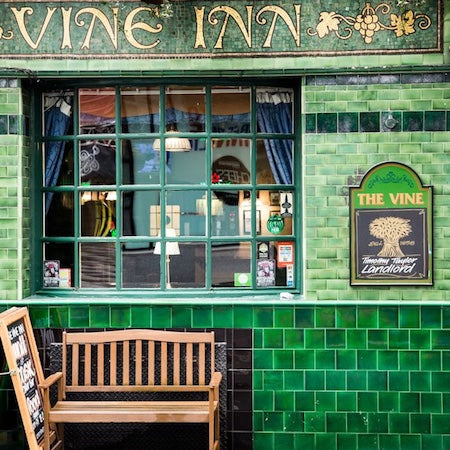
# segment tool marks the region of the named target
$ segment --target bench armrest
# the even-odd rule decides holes
[[[219,387],[220,384],[222,379],[222,374],[219,372],[214,372],[211,378],[209,385],[209,387],[214,388]]]
[[[47,377],[43,382],[44,383],[40,383],[39,386],[42,389],[47,389],[60,379],[62,378],[63,374],[62,372],[57,372]]]

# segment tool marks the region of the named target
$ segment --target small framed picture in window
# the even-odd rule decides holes
[[[279,206],[280,202],[280,193],[278,192],[272,191],[274,192],[270,192],[269,199],[270,197],[270,206]]]

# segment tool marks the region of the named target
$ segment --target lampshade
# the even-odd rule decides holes
[[[171,135],[171,137],[166,137],[165,142],[165,150],[168,152],[183,152],[191,150],[191,145],[189,139],[185,138],[178,137],[176,136],[177,132],[173,131],[168,131],[168,135]],[[160,139],[155,139],[153,146],[154,151],[160,151],[161,145]]]
[[[166,241],[166,256],[177,255],[181,254],[180,253],[178,242],[174,242]],[[166,238],[175,237],[176,233],[175,229],[171,228],[167,228],[166,231]],[[154,254],[159,255],[161,254],[161,242],[156,242],[154,250]]]

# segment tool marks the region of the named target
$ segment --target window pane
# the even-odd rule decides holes
[[[212,193],[213,216],[211,234],[214,236],[237,236],[243,234],[243,226],[240,212],[242,209],[242,204],[244,197],[244,191],[218,190],[214,190]]]
[[[184,190],[182,191],[171,191],[167,193],[166,218],[167,227],[176,229],[177,235],[186,236],[205,236],[206,232],[206,216],[204,207],[207,207],[207,199],[205,191]]]
[[[203,243],[189,243],[181,242],[178,244],[179,250],[179,254],[170,256],[166,266],[166,273],[167,271],[167,264],[169,264],[171,288],[205,288],[205,276],[206,272],[205,268],[206,254],[206,245]]]
[[[44,236],[66,236],[70,237],[74,236],[74,196],[72,192],[47,192],[44,194],[45,198],[45,223]]]
[[[211,180],[213,184],[227,183],[230,184],[247,184],[251,183],[251,140],[247,139],[212,139],[212,171]]]
[[[80,146],[80,171],[81,183],[84,185],[97,185],[116,184],[116,168],[115,157],[116,149],[114,141],[83,141]]]
[[[43,268],[43,276],[46,277],[46,269],[49,270],[52,264],[58,268],[58,279],[53,280],[54,286],[52,287],[59,287],[61,288],[74,286],[73,273],[74,275],[74,247],[72,243],[66,243],[62,244],[58,243],[44,243],[43,250],[44,267]],[[52,282],[48,283],[44,282],[44,287],[48,284],[52,284]],[[56,265],[52,262],[56,261]]]
[[[211,119],[212,131],[220,133],[250,133],[250,110],[251,99],[250,94],[251,92],[249,88],[235,87],[214,87],[211,92],[211,109],[212,115]]]
[[[135,139],[131,140],[123,140],[121,147],[122,173],[122,184],[160,184],[160,151],[155,151],[153,145],[155,140],[151,139]]]
[[[294,271],[295,265],[294,251],[295,249],[293,241],[273,241],[269,242],[257,242],[257,287],[264,288],[274,286],[294,288]]]
[[[271,139],[257,140],[257,182],[260,184],[293,184],[293,140]]]
[[[73,185],[74,181],[74,177],[73,173],[74,169],[73,150],[73,146],[72,142],[60,141],[52,141],[44,144],[45,151],[44,164],[44,185],[48,187],[66,185]]]
[[[116,192],[86,191],[80,194],[81,214],[81,235],[84,236],[110,237],[115,235],[116,231]]]
[[[273,190],[259,190],[257,193],[257,197],[256,205],[257,211],[260,211],[262,225],[261,230],[261,235],[291,235],[293,232],[293,224],[294,204],[292,192]]]
[[[257,102],[257,128],[258,132],[267,133],[293,133],[293,89],[269,88],[257,88],[256,100]]]
[[[81,134],[107,134],[115,132],[115,90],[111,88],[100,89],[96,88],[94,89],[80,89],[79,94],[79,121]]]
[[[160,212],[160,190],[156,191],[130,191],[122,193],[122,232],[124,236],[157,236],[161,227]]]
[[[189,87],[171,86],[166,89],[166,112],[166,131],[191,132],[200,132],[205,130],[205,114],[206,108],[204,87]]]
[[[197,139],[192,140],[184,139],[189,149],[184,151],[176,151],[170,150],[178,138],[170,138],[166,139],[166,178],[167,184],[198,184],[206,182],[206,164],[205,141]],[[170,139],[170,146],[167,145]]]
[[[124,244],[121,249],[122,267],[122,288],[160,288],[160,256],[154,253],[154,243],[148,242],[135,242]]]
[[[73,92],[69,91],[62,94],[53,92],[44,94],[44,120],[43,122],[44,128],[43,132],[45,137],[54,136],[58,136],[69,135],[73,133],[72,107],[73,99]]]
[[[154,88],[126,88],[121,90],[121,101],[122,133],[154,133],[159,132],[160,126],[159,103],[159,87]]]
[[[251,274],[251,244],[246,242],[238,242],[230,243],[215,243],[212,247],[212,287],[251,287],[252,283]]]
[[[80,245],[80,283],[82,288],[110,288],[116,286],[115,277],[116,268],[115,257],[115,243],[84,243]]]

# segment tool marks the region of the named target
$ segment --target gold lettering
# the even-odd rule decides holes
[[[15,16],[18,24],[19,29],[24,39],[27,43],[32,49],[37,49],[48,27],[51,18],[56,10],[56,8],[47,7],[47,12],[45,20],[38,37],[34,43],[27,30],[25,23],[25,14],[32,15],[34,12],[33,8],[29,7],[24,7],[20,9],[15,8],[11,8],[11,10]]]
[[[95,23],[97,18],[102,23],[111,40],[113,44],[115,49],[117,49],[118,43],[118,22],[117,18],[118,12],[118,8],[112,8],[113,13],[114,29],[110,24],[105,14],[101,11],[95,8],[83,8],[76,14],[75,18],[75,22],[77,26],[82,27],[85,25],[85,21],[79,18],[83,14],[91,14],[92,18],[87,31],[86,37],[80,49],[89,49]]]
[[[195,12],[196,16],[196,37],[195,41],[194,48],[206,48],[206,46],[204,36],[204,31],[203,24],[205,8],[204,6],[200,8],[194,7]]]
[[[130,12],[126,18],[124,25],[124,33],[126,38],[130,44],[136,48],[143,49],[150,49],[156,47],[160,42],[159,38],[151,44],[145,45],[139,42],[134,38],[133,31],[136,29],[144,30],[150,33],[159,33],[163,28],[162,24],[158,23],[155,28],[143,22],[133,23],[134,18],[138,13],[142,11],[146,11],[153,12],[153,9],[145,7],[139,7]]]
[[[71,49],[73,48],[71,43],[70,34],[70,24],[71,16],[73,8],[71,7],[70,7],[66,10],[65,8],[61,8],[62,15],[63,21],[63,37],[61,47],[61,49],[67,48]]]
[[[261,16],[267,12],[272,12],[274,15],[265,41],[263,45],[264,48],[270,48],[278,16],[285,22],[295,41],[298,48],[300,45],[300,13],[301,5],[294,5],[296,18],[296,23],[295,27],[291,18],[284,9],[278,6],[265,6],[259,10],[256,16],[256,21],[258,24],[265,25],[267,22],[267,20]]]
[[[248,47],[252,47],[251,34],[251,19],[253,7],[251,6],[246,6],[247,12],[247,29],[245,26],[244,22],[239,13],[236,9],[226,6],[219,6],[211,10],[208,16],[208,20],[211,25],[218,25],[218,19],[213,17],[213,15],[219,12],[224,12],[225,16],[219,35],[214,48],[223,49],[223,39],[228,23],[230,15],[233,18],[240,29],[247,43]]]
[[[359,199],[361,205],[384,205],[384,194],[382,193],[370,194],[359,193],[357,195]]]
[[[411,193],[413,194],[406,193],[399,193],[395,194],[391,193],[389,195],[392,203],[395,205],[400,204],[400,205],[417,204],[424,204],[423,195],[423,193]]]

